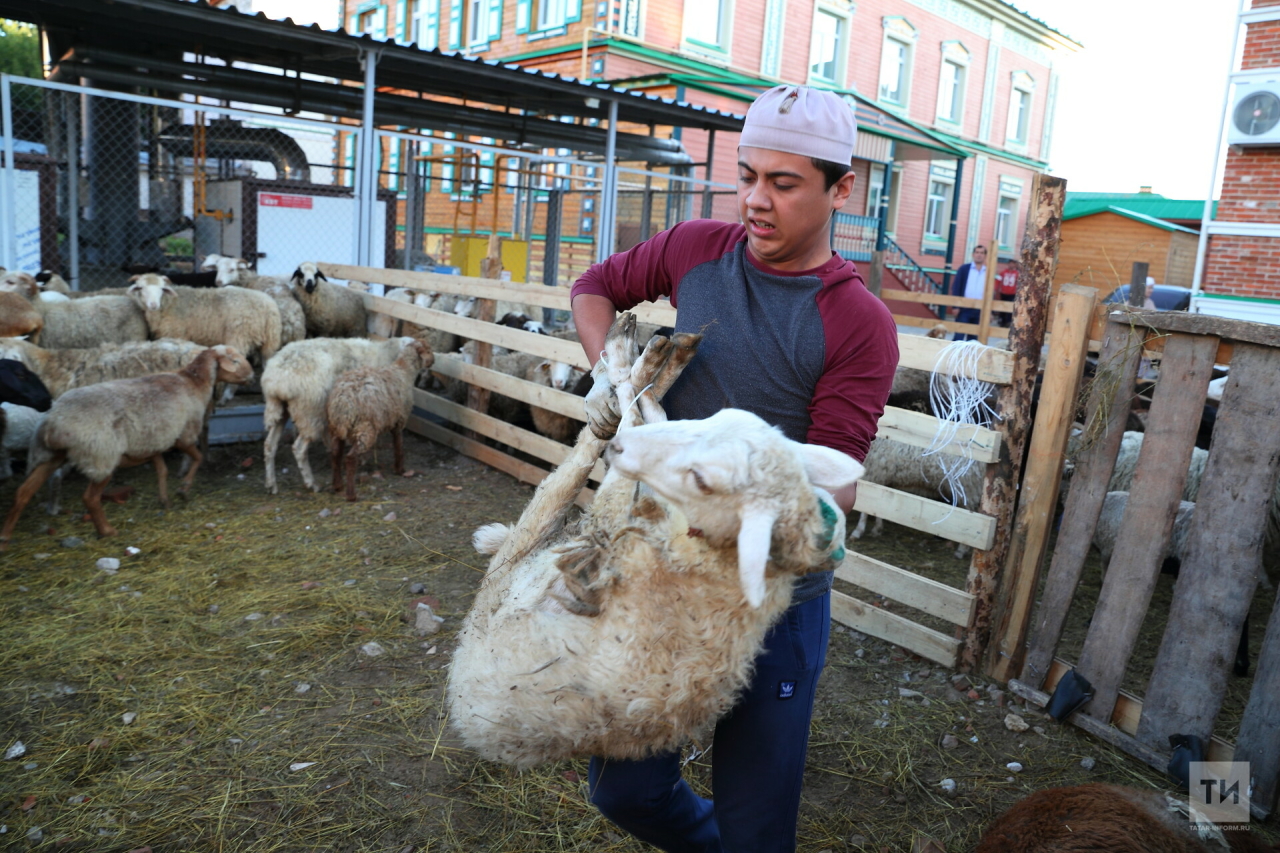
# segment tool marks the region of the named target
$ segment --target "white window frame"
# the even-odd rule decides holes
[[[958,127],[963,123],[968,81],[968,70],[970,62],[970,53],[960,42],[943,42],[939,79],[936,120]],[[953,78],[949,79],[949,69],[955,69]]]
[[[1021,179],[1001,175],[1000,179],[995,216],[996,225],[995,232],[995,252],[989,253],[991,262],[998,261],[1001,252],[1008,254],[1013,253],[1017,248],[1017,227],[1021,212],[1021,206],[1024,184]],[[1012,202],[1012,209],[1006,213],[1005,202]]]
[[[682,41],[686,48],[728,56],[730,47],[729,43],[732,30],[732,22],[733,4],[732,0],[687,0],[684,7],[685,11],[682,23]],[[694,33],[692,27],[694,15],[689,14],[705,10],[711,3],[717,3],[720,11],[717,31],[715,41],[708,41],[702,33]]]
[[[881,163],[870,163],[867,185],[866,210],[865,216],[878,218],[881,198],[884,186],[885,164]]]
[[[881,20],[884,30],[877,95],[877,101],[904,108],[908,106],[910,98],[914,60],[914,51],[917,39],[917,31],[906,19],[899,16],[886,16]],[[887,90],[887,71],[890,60],[895,57],[900,59],[897,66],[898,88],[894,96],[890,96]]]
[[[534,0],[533,29],[539,32],[565,26],[568,16],[568,0]]]
[[[954,164],[950,162],[944,163],[932,162],[927,176],[925,213],[923,239],[925,243],[946,243],[955,191],[955,171]],[[930,231],[930,225],[936,211],[937,231]],[[940,195],[934,192],[935,184],[944,188]]]
[[[493,37],[488,33],[489,23],[489,5],[487,0],[463,0],[463,29],[464,33],[463,44],[464,48],[470,49],[487,46]]]
[[[1012,75],[1012,81],[1006,125],[1006,146],[1024,150],[1029,146],[1032,114],[1034,107],[1034,95],[1035,83],[1030,74],[1024,71],[1014,71]]]
[[[850,50],[851,17],[847,11],[824,3],[816,3],[814,9],[809,60],[808,83],[827,84],[839,88],[844,88],[847,74],[847,60]],[[815,73],[816,57],[819,50],[817,25],[821,15],[829,16],[837,22],[837,34],[833,60],[835,67],[833,76],[828,77]]]

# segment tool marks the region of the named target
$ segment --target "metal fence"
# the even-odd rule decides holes
[[[653,171],[583,158],[567,149],[510,148],[481,137],[460,138],[426,128],[380,128],[375,131],[376,199],[362,204],[361,125],[320,113],[288,114],[251,104],[216,102],[179,92],[155,96],[6,76],[0,78],[4,160],[0,173],[0,266],[28,271],[54,270],[83,291],[125,284],[129,270],[151,267],[180,271],[195,269],[211,253],[243,257],[264,274],[289,274],[302,259],[354,264],[364,248],[372,265],[477,274],[490,233],[504,236],[504,267],[511,280],[564,285],[611,248],[624,249],[682,220],[706,216],[736,222],[733,188],[691,176],[692,166]],[[617,202],[612,228],[602,222],[611,175]]]

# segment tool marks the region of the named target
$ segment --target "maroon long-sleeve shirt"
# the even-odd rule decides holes
[[[896,326],[885,304],[867,290],[853,264],[836,255],[816,269],[792,273],[769,268],[749,254],[744,226],[708,220],[686,221],[589,269],[572,287],[572,294],[589,293],[607,297],[620,310],[667,295],[677,309],[676,331],[705,333],[697,355],[663,400],[671,419],[705,418],[725,407],[746,408],[779,427],[793,440],[831,447],[864,460],[889,393],[898,359]]]

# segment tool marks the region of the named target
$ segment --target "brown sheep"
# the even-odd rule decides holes
[[[167,473],[162,454],[175,446],[193,460],[179,493],[186,495],[203,458],[196,444],[216,382],[243,383],[252,378],[252,370],[243,356],[232,347],[220,346],[207,349],[181,370],[106,382],[70,390],[55,401],[36,433],[29,460],[29,475],[19,489],[0,534],[0,549],[4,548],[25,507],[44,482],[59,466],[68,461],[91,482],[83,499],[100,538],[117,534],[107,521],[100,498],[115,469],[151,462],[156,468],[161,504],[168,508]]]
[[[341,490],[345,458],[345,494],[348,501],[356,501],[355,475],[360,459],[373,448],[380,433],[391,431],[394,450],[394,472],[401,475],[404,470],[402,434],[412,410],[412,393],[416,377],[434,362],[434,356],[426,342],[416,340],[402,349],[395,361],[383,367],[365,367],[349,370],[340,375],[328,395],[326,413],[335,492]]]
[[[1275,849],[1247,831],[1224,831],[1225,844],[1200,839],[1178,802],[1157,791],[1094,783],[1074,787],[1054,788],[1035,792],[1012,806],[987,829],[976,849],[976,853],[1084,853],[1091,850],[1112,853],[1207,853],[1229,849],[1238,853],[1266,853]]]
[[[0,337],[18,337],[39,334],[44,326],[43,316],[28,299],[17,293],[4,291],[0,291]]]

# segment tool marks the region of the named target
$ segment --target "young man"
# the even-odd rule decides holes
[[[885,305],[867,291],[854,266],[831,251],[830,219],[848,200],[856,178],[849,168],[856,134],[852,110],[833,93],[781,85],[762,94],[749,110],[740,140],[738,189],[739,223],[687,221],[587,271],[572,288],[573,314],[587,356],[595,365],[616,312],[665,294],[678,309],[676,331],[704,333],[698,353],[662,403],[671,419],[705,418],[726,407],[744,408],[763,417],[794,440],[826,445],[863,460],[890,390],[898,356],[896,327]],[[592,800],[607,817],[642,840],[672,853],[793,851],[810,716],[828,638],[830,573],[817,573],[798,583],[787,615],[769,633],[752,682],[739,704],[716,727],[712,748],[714,802],[695,795],[681,777],[680,755],[674,752],[636,761],[592,761],[589,778]],[[617,428],[616,401],[597,370],[598,380],[586,404],[592,427],[602,436]],[[855,490],[851,486],[835,496],[846,512],[852,506]]]
[[[973,250],[971,263],[964,264],[959,269],[951,287],[951,295],[974,299],[984,299],[987,270],[986,265],[987,251],[985,246],[979,244]],[[981,322],[981,308],[961,308],[956,311],[955,322],[976,324]],[[957,333],[953,339],[959,341],[976,339],[976,335]]]

